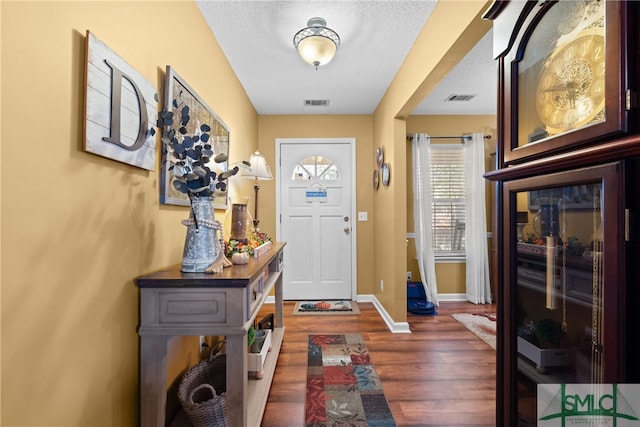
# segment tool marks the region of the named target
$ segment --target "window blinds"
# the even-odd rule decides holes
[[[432,144],[432,163],[430,167],[433,202],[432,206],[433,216],[433,246],[436,256],[464,256],[465,248],[464,226],[465,222],[465,169],[464,146],[460,144]]]

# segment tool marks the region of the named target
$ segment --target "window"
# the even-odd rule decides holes
[[[432,189],[433,248],[436,257],[465,257],[465,212],[466,208],[465,187],[465,153],[463,144],[432,144],[430,173]]]
[[[292,174],[292,179],[297,180],[309,180],[313,178],[320,180],[339,180],[339,173],[337,167],[331,160],[321,156],[311,156],[304,159],[296,165]]]

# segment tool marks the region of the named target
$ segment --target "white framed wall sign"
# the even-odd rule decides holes
[[[156,144],[155,127],[157,115],[157,91],[154,85],[142,76],[107,46],[87,30],[86,37],[84,136],[83,145],[85,151],[145,169],[154,171],[156,162]]]

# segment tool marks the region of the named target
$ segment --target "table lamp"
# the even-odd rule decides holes
[[[253,219],[254,231],[259,231],[258,206],[258,194],[260,187],[258,183],[259,180],[269,180],[273,179],[270,169],[263,155],[258,151],[254,152],[249,159],[250,167],[242,170],[241,174],[246,178],[250,178],[255,180],[254,186],[255,196],[254,215]]]

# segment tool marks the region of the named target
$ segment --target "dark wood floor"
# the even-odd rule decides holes
[[[451,317],[451,313],[470,312],[495,312],[495,305],[478,305],[462,302],[442,302],[436,316],[407,315],[412,334],[392,334],[372,303],[359,303],[361,313],[357,315],[293,315],[294,302],[285,302],[284,315],[285,335],[262,424],[263,427],[283,427],[302,426],[304,417],[308,335],[322,333],[360,333],[364,339],[374,366],[380,378],[394,417],[399,426],[495,426],[495,376],[496,372],[495,351]],[[268,305],[263,310],[274,309]]]

